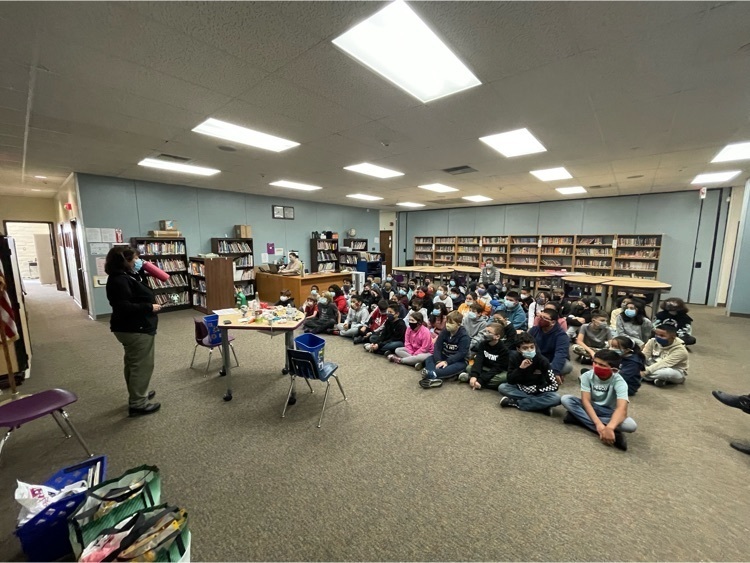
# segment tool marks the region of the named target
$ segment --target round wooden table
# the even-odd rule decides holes
[[[613,277],[602,284],[608,288],[607,299],[612,298],[612,304],[614,304],[614,293],[617,288],[642,290],[646,291],[653,292],[652,307],[652,313],[651,318],[653,319],[657,313],[662,292],[671,290],[672,285],[667,283],[656,280],[624,277]]]
[[[593,292],[596,296],[596,288],[600,286],[602,287],[602,291],[600,293],[602,297],[602,309],[605,309],[608,295],[608,288],[603,287],[605,283],[613,278],[610,276],[571,275],[562,276],[562,280],[571,284],[577,284],[585,286],[593,286]]]
[[[459,265],[452,266],[453,271],[461,273],[470,274],[481,274],[482,269],[478,267]]]
[[[425,267],[423,266],[397,266],[399,267],[394,267],[393,266],[392,271],[396,271],[410,273],[418,271],[419,269]]]

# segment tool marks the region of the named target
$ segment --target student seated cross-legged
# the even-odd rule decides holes
[[[662,310],[657,313],[653,326],[655,328],[668,319],[673,320],[677,326],[677,334],[687,347],[696,343],[696,339],[692,334],[692,324],[693,320],[688,314],[689,310],[682,299],[670,297],[660,305]]]
[[[419,384],[424,388],[438,387],[442,385],[444,379],[454,378],[466,370],[467,364],[466,357],[469,351],[470,339],[466,331],[461,325],[463,318],[460,312],[454,311],[449,313],[446,322],[446,327],[440,334],[434,345],[433,354],[425,360],[425,366],[422,372],[422,379]]]
[[[318,293],[311,293],[308,297],[301,309],[305,315],[305,320],[313,318],[317,315],[317,307]]]
[[[336,305],[333,301],[333,294],[329,292],[325,292],[319,298],[317,304],[318,310],[316,316],[308,319],[304,322],[304,332],[310,332],[316,334],[326,332],[333,329],[336,324],[340,322],[340,313]]]
[[[563,377],[572,371],[572,365],[569,359],[569,338],[557,322],[558,318],[557,312],[552,309],[544,309],[539,316],[539,325],[531,328],[528,333],[536,340],[537,352],[544,356],[550,363],[552,369],[560,385]]]
[[[509,361],[509,351],[502,339],[504,332],[504,327],[498,323],[490,323],[484,328],[481,341],[477,348],[475,358],[469,374],[463,373],[459,375],[459,382],[467,379],[471,388],[476,390],[483,389],[497,389],[500,384],[506,381]]]
[[[349,310],[344,321],[335,326],[338,331],[340,336],[351,338],[358,336],[362,327],[366,326],[370,313],[364,305],[360,297],[355,295],[351,297]]]
[[[516,341],[518,333],[513,326],[507,319],[504,312],[499,311],[492,314],[489,322],[500,324],[502,328],[502,334],[501,339],[503,343],[509,351],[515,350],[516,346]]]
[[[688,352],[683,342],[677,335],[678,327],[675,321],[668,319],[659,325],[655,331],[655,336],[646,343],[643,349],[643,354],[646,360],[646,367],[641,373],[644,381],[650,382],[659,387],[664,387],[670,384],[677,384],[684,383],[687,376],[689,364]]]
[[[504,408],[514,407],[524,411],[535,411],[550,415],[551,408],[560,404],[561,399],[557,392],[559,385],[548,360],[536,350],[536,340],[527,333],[520,333],[516,341],[518,354],[513,354],[509,364],[506,382],[500,384],[498,390],[503,396],[499,405]]]
[[[377,332],[381,331],[386,320],[386,317],[388,304],[386,300],[381,299],[370,313],[366,325],[360,327],[358,335],[354,337],[353,344],[360,344],[365,342],[369,343],[372,336]]]
[[[607,314],[601,311],[594,311],[591,315],[591,321],[582,325],[578,334],[576,344],[573,345],[573,352],[579,357],[579,361],[590,364],[593,357],[596,352],[601,349],[607,348],[609,342],[614,335],[614,331],[609,327]]]
[[[653,326],[645,311],[645,304],[640,299],[631,299],[623,309],[622,314],[616,319],[616,331],[617,335],[624,335],[629,337],[637,344],[642,347],[651,336]]]
[[[610,340],[609,347],[612,351],[619,354],[621,358],[619,373],[625,380],[628,386],[628,395],[632,396],[636,394],[641,385],[641,373],[645,368],[645,358],[638,345],[634,343],[629,337],[623,336],[617,336]]]
[[[482,304],[478,302],[474,302],[471,306],[470,310],[463,318],[462,325],[466,331],[470,338],[470,351],[474,352],[483,338],[481,334],[489,319],[483,314],[484,308]]]
[[[427,319],[427,323],[430,328],[430,331],[433,342],[436,340],[439,335],[445,328],[448,312],[444,304],[439,302],[434,302],[433,308],[429,317],[425,317],[423,312],[423,317]]]
[[[453,303],[454,310],[457,310],[460,305],[464,302],[464,294],[461,289],[457,284],[456,286],[456,281],[452,279],[450,283],[449,291],[450,297]]]
[[[568,411],[563,422],[570,424],[579,424],[598,434],[601,441],[607,445],[613,445],[623,451],[627,450],[627,442],[623,434],[625,432],[635,432],[637,426],[634,420],[628,416],[628,390],[627,383],[619,374],[620,356],[611,350],[601,350],[595,354],[593,361],[593,369],[581,375],[580,382],[581,396],[564,395],[561,400],[563,407]]]
[[[384,354],[393,353],[396,349],[404,346],[406,326],[405,322],[400,316],[400,305],[397,303],[392,303],[387,306],[386,320],[382,330],[375,334],[370,339],[370,343],[364,345],[365,350],[371,353]]]
[[[446,286],[441,285],[436,288],[435,295],[433,302],[433,307],[437,302],[444,304],[449,313],[454,309],[454,304]]]
[[[516,330],[527,330],[527,316],[525,311],[520,303],[520,297],[517,291],[508,291],[502,301],[498,301],[495,310],[504,312],[506,317],[512,323]]]
[[[404,346],[395,349],[394,353],[387,355],[390,362],[412,366],[421,371],[424,362],[433,352],[433,342],[430,330],[424,323],[424,318],[420,312],[412,312],[407,321],[408,327],[405,332],[404,341]]]

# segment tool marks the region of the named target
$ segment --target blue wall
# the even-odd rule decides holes
[[[234,224],[251,224],[257,264],[269,241],[286,250],[297,249],[306,265],[310,264],[310,236],[312,231],[329,230],[338,232],[341,239],[345,238],[345,231],[354,227],[357,231],[357,238],[368,238],[372,249],[374,239],[379,237],[379,212],[375,210],[296,200],[279,197],[267,197],[231,192],[146,182],[116,178],[78,174],[78,184],[81,206],[81,213],[85,227],[121,228],[126,242],[132,237],[147,236],[149,231],[158,229],[158,221],[162,219],[174,219],[186,240],[188,255],[210,252],[210,239],[214,237],[234,236]],[[111,313],[103,288],[93,288],[93,316]],[[271,212],[271,205],[294,206],[295,220],[273,220]],[[87,254],[88,272],[96,272],[95,257]]]
[[[701,216],[701,201],[696,191],[522,204],[486,206],[448,210],[399,212],[398,217],[398,265],[413,257],[414,236],[498,235],[569,234],[659,234],[663,235],[658,279],[673,285],[672,295],[687,298],[693,267],[693,255],[698,244],[700,250],[713,246],[714,228],[718,206],[726,206],[720,190],[709,190],[704,206],[705,210]],[[704,258],[701,270],[695,270],[701,289],[695,292],[705,298],[708,264]],[[724,229],[719,229],[719,244],[723,241]],[[721,256],[719,252],[714,269],[718,270]],[[702,222],[704,228],[697,229]],[[750,227],[747,234],[750,239]]]

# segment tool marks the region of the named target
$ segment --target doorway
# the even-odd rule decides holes
[[[386,267],[386,272],[390,273],[392,270],[393,239],[393,230],[380,230],[380,251],[384,256],[384,264]]]
[[[4,225],[5,233],[15,240],[18,262],[21,276],[23,280],[37,282],[43,284],[55,284],[58,290],[62,290],[62,286],[58,264],[58,258],[54,238],[53,224],[51,222],[15,221],[5,220]]]
[[[70,238],[65,240],[66,248],[66,259],[74,300],[80,305],[83,310],[88,311],[88,305],[86,285],[84,278],[82,257],[81,255],[77,221],[71,218],[70,225]]]

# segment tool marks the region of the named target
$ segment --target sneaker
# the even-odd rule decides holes
[[[566,424],[580,424],[579,420],[568,411],[562,421]]]
[[[615,436],[614,447],[623,451],[627,451],[628,448],[626,439],[623,432],[617,430],[614,432]]]
[[[401,358],[394,354],[390,354],[388,357],[388,360],[393,363],[400,364],[401,362]]]
[[[358,336],[353,338],[353,344],[356,345],[361,344],[364,340],[365,339],[361,336]]]
[[[332,335],[338,336],[340,335],[340,331],[338,330],[333,330],[332,333]]]
[[[143,416],[155,413],[159,410],[161,406],[160,403],[148,403],[145,407],[141,408],[129,408],[129,416],[132,417]]]
[[[536,411],[533,411],[542,414],[546,416],[551,417],[552,415],[552,411],[551,407],[547,407],[547,408]]]
[[[442,386],[443,382],[441,379],[433,378],[427,378],[420,380],[419,384],[423,388],[427,389],[428,388],[438,387]]]
[[[505,396],[501,399],[500,403],[500,407],[505,408],[509,408],[513,407],[518,408],[518,403],[516,399],[506,396]]]
[[[733,395],[716,390],[711,393],[717,400],[726,405],[731,407],[740,409],[749,414],[750,414],[750,395]]]
[[[364,349],[368,352],[372,351],[371,350],[372,344],[369,343],[364,345]]]
[[[458,376],[458,381],[462,383],[465,383],[469,381],[469,374],[466,372],[461,372]]]
[[[392,361],[392,357],[393,357],[396,355],[392,353],[388,353],[387,355],[386,353],[386,358],[388,361]]]
[[[663,388],[667,386],[667,381],[662,379],[654,379],[653,382],[654,386]]]
[[[734,449],[743,453],[750,455],[750,445],[748,444],[734,441],[730,443],[730,446]]]
[[[416,371],[422,371],[424,367],[424,363],[422,362],[417,362],[414,367]]]

